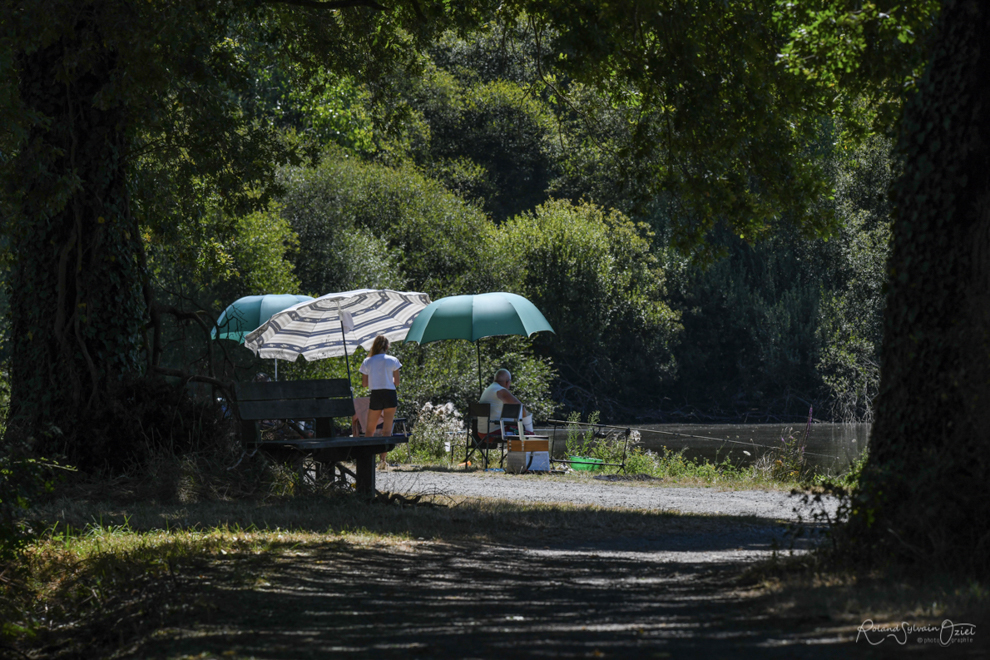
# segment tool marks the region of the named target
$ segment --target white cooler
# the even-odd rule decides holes
[[[509,436],[508,441],[508,451],[504,463],[506,471],[518,474],[529,472],[550,472],[549,447],[549,439],[544,436],[531,436],[513,437]]]

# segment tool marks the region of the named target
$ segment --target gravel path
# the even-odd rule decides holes
[[[797,521],[799,514],[806,522],[812,519],[812,507],[802,504],[799,497],[783,492],[751,490],[720,490],[716,488],[688,488],[664,486],[662,481],[636,482],[602,481],[587,477],[576,478],[551,475],[514,475],[497,472],[456,473],[431,471],[389,471],[376,474],[377,490],[410,494],[441,493],[531,502],[564,502],[583,505],[668,511],[677,511],[683,514],[703,514],[733,516],[752,516],[773,521]],[[829,499],[823,506],[830,516],[835,514],[836,502]]]

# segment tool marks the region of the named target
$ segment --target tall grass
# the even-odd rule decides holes
[[[657,451],[644,448],[639,431],[632,430],[627,440],[625,430],[598,425],[599,414],[593,411],[583,423],[576,412],[567,418],[565,450],[567,456],[583,456],[601,460],[605,465],[601,471],[579,474],[587,479],[599,474],[640,475],[663,481],[664,485],[711,486],[741,489],[750,488],[788,490],[805,487],[819,487],[828,483],[843,483],[848,489],[855,480],[858,468],[855,464],[842,474],[823,473],[810,466],[805,453],[807,430],[787,429],[781,433],[780,443],[747,466],[728,459],[687,458],[684,450],[677,451],[664,447]],[[464,451],[465,432],[459,416],[454,412],[427,404],[414,427],[408,444],[399,446],[389,454],[389,460],[394,463],[439,468],[452,468],[451,452],[456,455]]]
[[[815,470],[808,462],[805,453],[808,429],[802,433],[789,429],[783,432],[778,445],[749,465],[734,463],[729,458],[710,460],[702,458],[687,458],[684,450],[676,451],[663,447],[658,451],[643,448],[639,431],[631,430],[627,441],[624,430],[598,425],[598,412],[592,412],[583,423],[578,413],[571,414],[566,422],[566,454],[600,459],[606,465],[601,469],[604,474],[642,475],[660,480],[669,485],[695,485],[740,488],[763,488],[790,489],[809,486],[819,486],[826,482],[841,480],[850,485],[848,472],[843,475],[824,474]],[[615,466],[624,464],[624,468]]]

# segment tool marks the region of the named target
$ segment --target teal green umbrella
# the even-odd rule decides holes
[[[246,336],[266,322],[275,314],[299,303],[314,300],[310,296],[291,294],[267,294],[243,297],[230,304],[218,318],[216,326],[211,333],[212,338],[227,339],[244,343]],[[277,381],[277,359],[274,367]]]
[[[537,332],[554,330],[536,306],[524,297],[516,294],[500,292],[482,294],[445,297],[428,305],[414,320],[405,340],[422,344],[449,339],[462,339],[477,343],[482,338],[491,336],[514,335],[530,336]],[[478,344],[479,385],[481,383],[480,348]]]

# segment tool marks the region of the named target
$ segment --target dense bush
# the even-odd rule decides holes
[[[831,162],[836,189],[834,200],[825,200],[842,223],[838,233],[828,239],[803,237],[795,230],[780,226],[773,236],[753,245],[725,232],[712,235],[712,245],[721,245],[725,255],[702,268],[679,257],[667,259],[672,306],[681,312],[685,331],[675,351],[680,376],[674,388],[665,391],[670,400],[668,411],[756,418],[785,414],[802,415],[813,402],[818,415],[842,421],[871,421],[872,397],[877,390],[885,266],[889,248],[889,218],[886,194],[891,164],[888,142],[878,139],[845,155],[833,155]]]
[[[677,315],[665,304],[664,274],[650,248],[649,237],[644,227],[634,224],[617,212],[608,214],[592,204],[576,205],[563,201],[551,201],[511,220],[491,234],[492,277],[501,288],[522,294],[537,305],[556,332],[534,335],[534,345],[540,354],[550,357],[560,374],[554,396],[568,407],[586,410],[600,409],[607,417],[653,404],[660,385],[672,370],[670,346],[679,329]]]
[[[817,368],[827,388],[833,418],[842,421],[872,421],[873,411],[872,403],[879,386],[879,363],[887,260],[890,250],[890,210],[887,192],[893,175],[889,140],[875,138],[854,151],[838,164],[836,178],[836,213],[843,221],[836,243],[839,256],[835,268],[836,287],[823,293],[820,326],[822,348]]]
[[[205,197],[197,217],[177,220],[147,230],[145,237],[155,299],[159,312],[156,316],[159,334],[154,335],[154,362],[166,368],[223,377],[232,376],[238,368],[244,376],[257,370],[258,361],[247,350],[228,340],[208,341],[213,323],[227,306],[242,296],[275,293],[299,293],[299,281],[286,254],[297,242],[295,234],[274,206],[240,216],[224,213],[220,199]]]
[[[676,410],[688,403],[708,412],[731,417],[771,410],[779,413],[807,411],[806,398],[814,395],[819,384],[815,368],[819,351],[818,320],[822,281],[819,263],[823,255],[812,242],[803,240],[791,233],[751,246],[739,240],[726,239],[730,253],[704,269],[684,265],[671,269],[672,306],[682,311],[684,334],[675,351],[680,377],[675,387],[667,391],[670,408]]]
[[[553,117],[546,103],[533,97],[529,89],[519,84],[502,80],[461,84],[449,73],[439,71],[423,79],[413,94],[412,102],[430,128],[429,142],[425,149],[412,155],[429,173],[457,186],[458,180],[450,177],[451,173],[463,172],[466,162],[480,168],[472,192],[497,223],[546,201],[548,185],[554,173],[555,154]],[[461,164],[455,170],[451,164]]]
[[[332,150],[319,165],[309,168],[285,168],[279,177],[287,190],[282,200],[282,213],[299,236],[299,249],[293,257],[303,290],[319,295],[334,291],[361,287],[387,286],[417,290],[437,296],[450,292],[461,292],[459,283],[463,274],[471,268],[487,223],[483,214],[410,166],[394,168],[363,162],[343,151]]]

